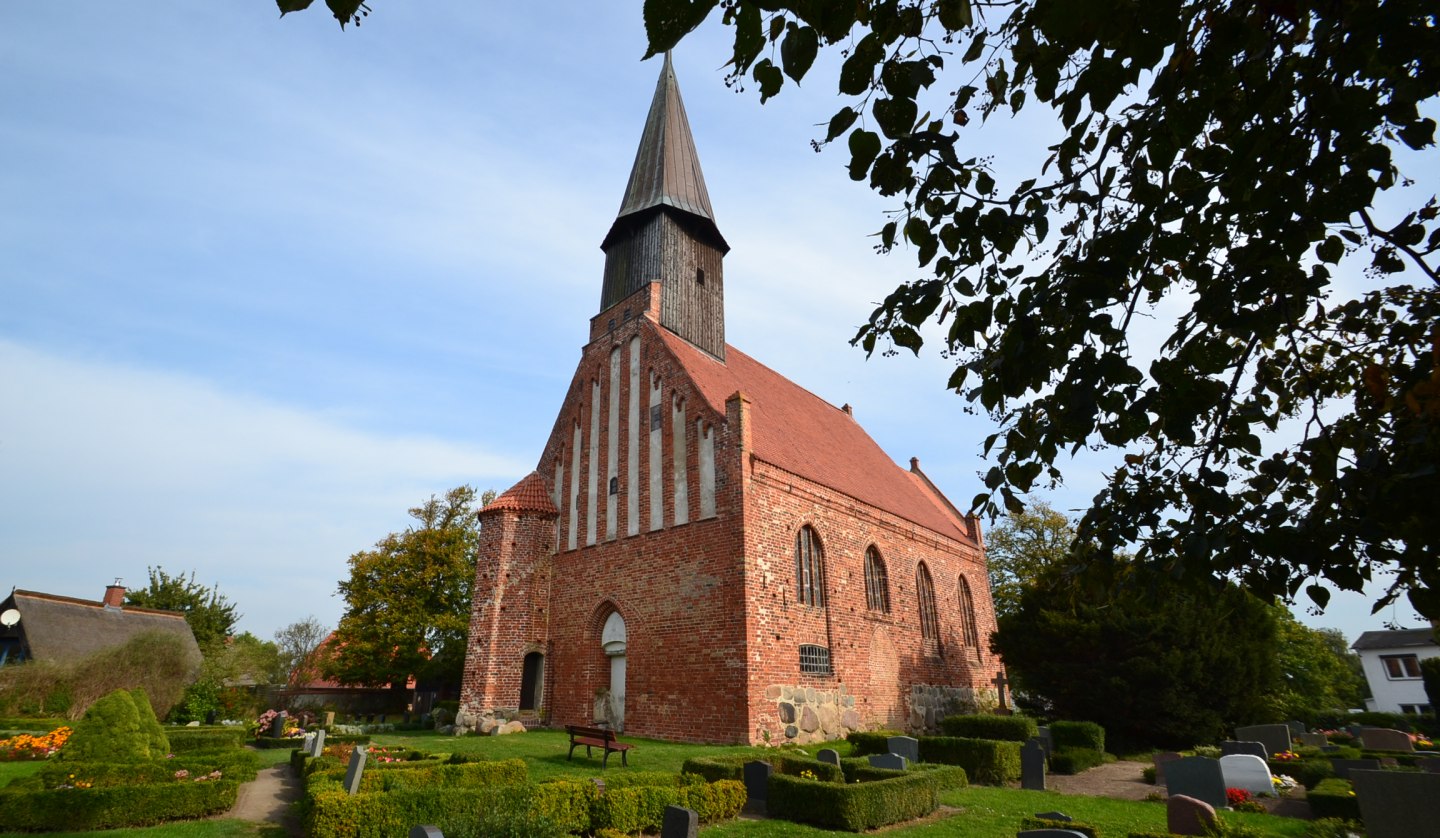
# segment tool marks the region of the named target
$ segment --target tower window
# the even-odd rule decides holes
[[[618,477],[609,477],[609,495],[618,495]]]
[[[696,283],[703,286],[705,283],[705,274],[703,268],[697,268]]]

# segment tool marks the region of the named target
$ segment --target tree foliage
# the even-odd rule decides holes
[[[391,533],[372,548],[350,556],[350,577],[337,586],[347,605],[322,664],[323,672],[341,683],[368,686],[403,684],[410,675],[458,684],[463,667],[480,526],[475,513],[476,490],[463,485],[408,511],[415,522],[402,533]]]
[[[1440,707],[1440,657],[1425,658],[1420,661],[1423,683],[1427,698],[1433,710]]]
[[[1440,92],[1440,26],[1431,0],[1279,0],[1268,2],[1089,0],[866,0],[854,3],[742,0],[645,0],[651,54],[670,48],[718,6],[734,34],[729,83],[756,85],[762,102],[805,77],[822,49],[839,51],[838,90],[846,102],[830,119],[818,146],[843,141],[850,176],[897,203],[877,237],[880,251],[908,242],[924,272],[885,298],[855,339],[866,350],[922,347],[922,324],[936,324],[956,368],[948,384],[1000,424],[983,446],[994,460],[974,505],[996,515],[1040,482],[1059,480],[1058,457],[1090,445],[1125,455],[1078,528],[1092,568],[1121,570],[1115,551],[1134,544],[1141,560],[1190,574],[1233,577],[1261,595],[1292,599],[1302,588],[1323,609],[1331,586],[1357,591],[1382,572],[1396,573],[1377,608],[1406,590],[1420,613],[1440,617],[1440,366],[1440,230],[1432,184],[1408,181],[1400,163],[1433,162],[1435,121],[1424,113]],[[980,156],[978,128],[1026,108],[1048,111],[1057,132],[1042,163]],[[1152,358],[1143,346],[1154,331],[1162,340]]]
[[[347,23],[353,22],[357,27],[361,25],[361,18],[369,15],[370,9],[369,4],[360,0],[326,0],[326,5],[343,29]],[[276,0],[282,17],[291,12],[306,10],[312,4],[314,0]]]
[[[1314,629],[1301,624],[1284,608],[1276,608],[1276,652],[1278,660],[1279,680],[1270,698],[1274,721],[1298,719],[1310,722],[1361,706],[1365,682],[1357,668],[1359,656],[1350,652],[1344,634],[1335,629]]]
[[[1024,509],[1006,516],[1001,524],[985,533],[985,549],[996,616],[1015,612],[1018,607],[1021,592],[1047,569],[1064,565],[1075,536],[1075,529],[1068,518],[1044,501],[1032,501]]]
[[[284,681],[302,683],[314,680],[319,673],[319,663],[316,659],[316,652],[329,634],[329,629],[312,614],[303,619],[290,624],[276,632],[275,641],[280,655]]]
[[[145,588],[127,591],[125,599],[127,604],[141,607],[182,612],[202,650],[208,655],[231,634],[240,616],[235,606],[215,588],[196,583],[194,570],[187,579],[183,574],[172,576],[158,566],[148,569],[149,582]]]
[[[1185,747],[1216,741],[1235,725],[1266,720],[1267,698],[1277,681],[1274,609],[1231,584],[1185,582],[1134,564],[1130,583],[1104,596],[1079,595],[1072,577],[1050,569],[1022,592],[1017,610],[998,618],[992,648],[1002,656],[1017,691],[1042,704],[1045,711],[1058,718],[1098,722],[1118,747]]]

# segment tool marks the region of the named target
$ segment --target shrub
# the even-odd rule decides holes
[[[1097,723],[1085,721],[1057,721],[1049,724],[1053,747],[1057,750],[1064,748],[1084,748],[1102,752],[1105,750],[1105,729]]]
[[[743,780],[743,765],[748,762],[761,761],[769,763],[775,773],[797,776],[803,771],[809,771],[819,779],[829,782],[846,782],[845,772],[839,767],[808,757],[776,751],[760,757],[749,755],[735,755],[708,757],[697,757],[686,760],[682,767],[682,772],[697,775],[709,782],[721,780]]]
[[[1332,778],[1320,782],[1307,792],[1306,798],[1309,803],[1312,815],[1316,818],[1337,818],[1358,820],[1360,816],[1358,802],[1350,782],[1339,778]]]
[[[176,772],[183,771],[191,778],[204,777],[218,771],[224,779],[243,783],[253,779],[258,769],[258,756],[252,752],[236,750],[227,752],[134,764],[89,762],[58,762],[46,765],[37,774],[43,788],[53,789],[63,785],[71,785],[83,788],[93,788],[173,783],[176,779]]]
[[[938,806],[937,779],[931,772],[908,772],[904,775],[879,781],[844,785],[777,774],[771,778],[767,803],[770,816],[831,828],[857,832],[924,816],[934,811]]]
[[[864,732],[858,731],[850,733],[846,738],[852,744],[852,756],[864,756],[874,754],[884,754],[889,752],[888,739],[894,736],[901,736],[906,735],[903,731],[889,730],[879,730]]]
[[[743,776],[743,763],[752,760],[747,756],[714,756],[710,757],[695,757],[687,759],[682,765],[682,772],[699,776],[708,782],[714,782],[720,780],[740,780]]]
[[[1020,715],[1004,716],[985,714],[952,716],[942,719],[940,726],[945,735],[951,737],[1023,742],[1038,735],[1038,725],[1033,718]]]
[[[1021,774],[1020,753],[1021,743],[954,737],[920,737],[920,757],[923,762],[939,763],[962,766],[972,782],[989,785],[1001,785],[1019,779]]]
[[[1049,769],[1055,773],[1069,775],[1078,774],[1103,763],[1105,756],[1103,752],[1088,748],[1067,747],[1053,751],[1049,759]]]
[[[0,821],[8,831],[86,831],[150,825],[166,821],[204,817],[229,810],[235,803],[239,785],[235,780],[223,779],[218,781],[119,786],[84,789],[60,789],[0,794]]]
[[[145,690],[138,687],[130,691],[139,717],[139,724],[141,732],[147,739],[149,751],[152,758],[160,758],[170,753],[170,744],[166,735],[158,720]]]
[[[1295,779],[1308,790],[1312,788],[1322,781],[1335,776],[1333,761],[1326,759],[1309,759],[1301,762],[1298,766],[1292,767],[1291,772]]]
[[[225,727],[194,728],[188,727],[171,728],[167,733],[169,752],[177,754],[228,748],[240,748],[245,744],[246,730],[237,726]]]
[[[928,772],[935,780],[940,791],[964,788],[969,784],[968,777],[963,767],[959,766],[924,763],[918,763],[911,767],[911,772]]]
[[[369,770],[373,767],[367,762],[367,769],[361,776],[360,792],[440,788],[480,788],[492,786],[506,786],[523,784],[528,781],[528,767],[521,758],[500,761],[471,763],[463,765],[436,765],[416,768],[400,762],[397,767],[386,770]]]
[[[1315,820],[1310,823],[1303,834],[1303,838],[1349,838],[1353,835],[1364,835],[1364,826],[1359,821],[1328,817]]]
[[[95,702],[75,726],[73,734],[58,756],[66,761],[132,763],[148,762],[152,757],[148,737],[141,729],[140,715],[133,697],[127,690],[117,690]]]
[[[1069,821],[1031,816],[1027,816],[1021,819],[1019,826],[1020,830],[1037,830],[1052,829],[1069,830],[1082,833],[1089,838],[1097,838],[1097,831],[1095,827],[1089,824],[1077,821]]]
[[[435,824],[447,838],[565,838],[570,834],[565,828],[532,811],[502,808],[489,810],[469,815],[449,813],[438,819]]]

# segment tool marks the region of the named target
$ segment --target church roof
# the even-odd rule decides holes
[[[751,444],[755,457],[952,539],[972,538],[962,515],[917,471],[906,471],[896,464],[846,411],[834,406],[730,345],[723,363],[661,327],[655,331],[686,370],[690,378],[710,407],[723,416],[727,399],[738,390],[751,400]]]
[[[698,156],[670,57],[667,51],[619,213],[601,247],[607,247],[630,216],[668,206],[702,220],[702,226],[717,239],[722,249],[729,250],[716,225]]]
[[[526,512],[537,512],[558,515],[558,511],[546,489],[543,480],[537,472],[532,472],[483,508],[479,514],[503,511]]]

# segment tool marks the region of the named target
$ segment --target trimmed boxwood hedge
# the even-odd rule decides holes
[[[1098,723],[1085,721],[1056,721],[1049,724],[1053,748],[1057,750],[1065,748],[1085,748],[1103,752],[1105,748],[1105,731]]]
[[[922,762],[963,766],[971,782],[989,785],[999,785],[1018,780],[1021,775],[1021,744],[1017,742],[953,737],[921,737],[920,742],[920,757]]]
[[[199,818],[227,811],[234,806],[240,783],[232,778],[205,782],[174,782],[145,785],[124,785],[92,788],[0,793],[0,822],[7,831],[87,831],[149,825],[174,820]]]
[[[1038,735],[1038,723],[1032,718],[1020,715],[1003,716],[987,714],[949,716],[941,720],[940,725],[944,734],[949,737],[1024,742]]]
[[[243,747],[247,738],[247,730],[237,725],[227,727],[183,727],[167,728],[166,732],[170,747],[170,752],[175,754]]]
[[[864,756],[872,754],[884,754],[889,752],[888,738],[907,735],[905,732],[896,730],[878,730],[866,732],[856,731],[847,735],[847,740],[852,744],[852,756]]]
[[[1357,820],[1361,819],[1358,801],[1354,795],[1352,785],[1349,781],[1338,778],[1331,778],[1320,782],[1312,789],[1308,790],[1306,796],[1313,817],[1317,819],[1330,817]]]
[[[767,811],[770,816],[828,828],[857,832],[928,815],[938,807],[939,778],[932,772],[918,771],[891,778],[867,783],[837,784],[784,775],[772,775],[768,788]]]
[[[52,763],[46,765],[34,775],[41,788],[53,789],[62,784],[90,783],[95,788],[175,783],[175,772],[182,770],[188,771],[191,779],[206,775],[216,770],[222,771],[222,779],[243,783],[254,779],[258,771],[259,759],[255,753],[242,750],[234,750],[208,754],[189,754],[185,757],[139,764],[107,763]]]
[[[777,751],[760,757],[751,755],[734,755],[690,758],[682,764],[682,772],[698,775],[711,782],[723,779],[743,780],[743,764],[753,761],[769,762],[776,774],[797,776],[803,771],[809,771],[822,781],[833,782],[845,782],[846,774],[840,767],[805,756]]]
[[[1094,749],[1069,747],[1055,750],[1049,757],[1049,769],[1055,773],[1069,775],[1078,774],[1103,763],[1105,756],[1103,752]]]

